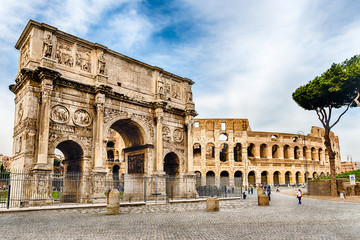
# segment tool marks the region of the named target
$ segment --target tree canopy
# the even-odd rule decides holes
[[[316,77],[307,84],[298,88],[292,95],[295,102],[300,106],[307,110],[315,110],[319,108],[339,108],[351,104],[356,95],[356,93],[360,87],[360,55],[355,55],[354,57],[339,64],[333,63],[331,67],[319,76]]]

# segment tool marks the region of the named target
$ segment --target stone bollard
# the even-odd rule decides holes
[[[107,215],[117,215],[119,212],[120,198],[120,194],[118,190],[116,189],[112,189],[108,194],[107,211]]]
[[[345,197],[344,192],[340,192],[340,199],[345,199]]]
[[[264,189],[259,187],[257,190],[257,195],[259,196],[264,194]]]
[[[210,197],[208,199],[207,197],[206,204],[206,211],[209,212],[215,211],[219,211],[219,199]]]
[[[262,195],[258,195],[258,205],[261,206],[269,206],[269,199],[267,195],[261,194]]]

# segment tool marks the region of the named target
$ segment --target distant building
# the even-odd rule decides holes
[[[10,165],[12,161],[12,158],[8,156],[6,156],[0,155],[0,161],[1,163],[0,172],[6,170],[4,171],[8,171],[9,173],[10,169]]]
[[[356,164],[355,162],[351,162],[345,161],[347,162],[341,162],[341,172],[347,172],[355,170],[355,166]]]

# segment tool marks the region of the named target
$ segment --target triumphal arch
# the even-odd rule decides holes
[[[41,178],[38,173],[52,172],[55,149],[59,149],[64,155],[64,174],[76,173],[80,176],[92,176],[94,180],[81,186],[81,195],[104,196],[103,182],[109,172],[106,168],[106,148],[109,140],[115,133],[120,136],[122,147],[120,154],[124,162],[124,168],[125,190],[124,194],[126,198],[126,189],[142,188],[144,184],[136,182],[139,177],[157,177],[157,195],[165,194],[165,176],[180,176],[187,184],[177,183],[176,194],[180,196],[195,197],[195,184],[188,183],[195,180],[192,163],[192,121],[196,115],[191,88],[193,82],[189,79],[177,76],[158,67],[152,66],[113,51],[102,45],[84,40],[66,33],[46,24],[29,21],[15,46],[20,52],[18,72],[14,84],[9,87],[15,95],[15,108],[13,156],[12,171],[31,173]],[[35,192],[52,187],[43,184],[43,186],[28,186]],[[152,186],[150,181],[148,187],[150,194]],[[125,185],[131,183],[131,188]]]

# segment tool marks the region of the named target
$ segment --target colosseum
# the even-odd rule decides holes
[[[309,178],[328,175],[330,174],[329,160],[325,147],[323,138],[324,130],[318,127],[312,127],[309,135],[302,132],[295,134],[286,133],[251,131],[248,119],[195,119],[193,130],[193,158],[194,170],[197,176],[196,186],[210,185],[223,186],[248,187],[256,184],[285,185],[301,184],[305,183],[306,176]],[[336,153],[336,172],[340,172],[340,154],[339,141],[338,137],[331,133],[331,137],[334,150]]]

